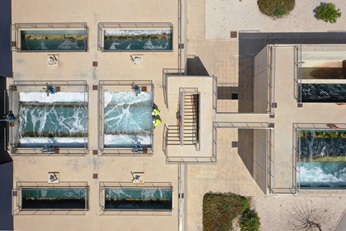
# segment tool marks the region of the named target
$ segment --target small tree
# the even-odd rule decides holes
[[[318,8],[317,6],[316,15],[317,19],[320,19],[326,22],[335,23],[336,23],[337,18],[341,17],[341,13],[340,9],[336,9],[336,6],[332,3],[321,3],[321,4]]]
[[[312,208],[312,201],[310,205],[305,202],[303,205],[300,201],[300,203],[298,206],[297,204],[293,205],[293,211],[288,211],[291,216],[289,222],[294,230],[316,230],[322,231],[321,216],[317,210]]]

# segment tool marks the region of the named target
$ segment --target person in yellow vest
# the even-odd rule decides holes
[[[158,116],[160,112],[158,109],[154,108],[153,107],[152,116]]]
[[[156,127],[162,123],[161,119],[159,118],[154,118],[153,121],[154,127]]]

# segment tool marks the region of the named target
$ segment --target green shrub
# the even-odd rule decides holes
[[[317,6],[316,15],[317,19],[320,19],[326,22],[335,23],[337,18],[341,17],[341,13],[340,9],[336,9],[336,6],[332,3],[321,3],[321,4],[318,8]]]
[[[251,209],[246,209],[244,213],[243,214],[240,224],[241,231],[259,231],[260,229],[260,219],[258,216],[257,212],[253,211],[249,210]]]
[[[232,227],[232,223],[234,219],[238,216],[242,215],[246,210],[250,208],[250,200],[242,196],[230,193],[225,193],[223,194],[219,193],[215,193],[209,192],[204,195],[203,202],[203,231],[229,231]]]
[[[278,18],[288,14],[288,13],[294,9],[295,4],[295,0],[258,0],[258,5],[261,12],[266,15],[269,16],[276,18]]]

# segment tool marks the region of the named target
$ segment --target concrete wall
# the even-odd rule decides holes
[[[258,185],[262,190],[265,194],[266,193],[267,187],[267,180],[266,182],[267,176],[266,170],[267,152],[267,144],[268,134],[271,130],[261,129],[256,129],[254,130],[253,131],[253,177]]]
[[[12,205],[12,191],[13,169],[13,162],[9,162],[4,164],[0,164],[0,218],[0,230],[13,230],[13,226]]]
[[[10,36],[11,14],[11,0],[1,0],[0,3],[1,14],[0,15],[0,35],[1,33],[0,40],[0,75],[3,76],[8,77],[12,77],[12,52],[10,46],[11,39]]]
[[[268,93],[268,83],[267,85],[268,79],[268,49],[266,45],[256,56],[254,62],[254,112],[257,113],[266,113],[268,109],[268,104],[267,104],[269,96]]]

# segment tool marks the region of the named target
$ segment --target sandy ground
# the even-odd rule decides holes
[[[289,196],[267,197],[252,197],[252,206],[259,214],[261,221],[261,230],[266,231],[274,231],[281,230],[279,231],[299,230],[294,226],[302,224],[298,221],[303,216],[298,216],[299,212],[303,212],[306,214],[311,215],[311,218],[315,218],[317,223],[320,223],[323,231],[334,231],[340,220],[342,215],[346,208],[346,196],[341,194],[340,195],[326,196]],[[309,230],[319,230],[315,228]],[[303,231],[308,229],[299,229]]]
[[[205,6],[206,39],[230,39],[230,31],[253,30],[264,32],[310,32],[345,31],[346,15],[346,5],[344,0],[333,0],[327,1],[333,3],[340,9],[342,14],[335,24],[327,23],[316,19],[313,12],[316,7],[320,5],[321,1],[319,0],[311,0],[307,1],[297,0],[294,10],[287,16],[275,20],[261,13],[255,0],[205,0],[206,8]]]

